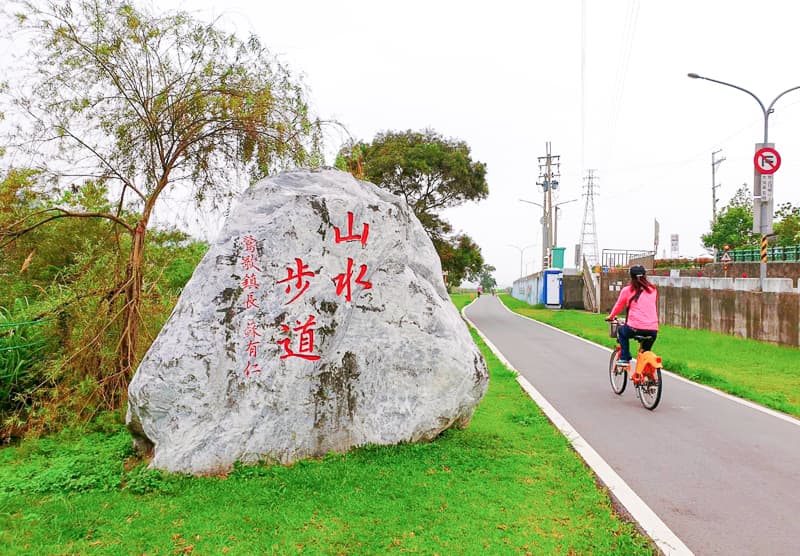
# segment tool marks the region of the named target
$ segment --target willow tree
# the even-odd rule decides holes
[[[20,123],[7,143],[9,154],[27,152],[36,167],[59,188],[75,188],[88,181],[105,184],[112,193],[112,211],[84,212],[58,206],[34,213],[4,230],[6,242],[59,218],[100,218],[108,220],[121,234],[129,236],[126,268],[108,299],[120,304],[121,327],[116,370],[105,387],[121,394],[136,364],[146,236],[154,211],[172,189],[186,186],[197,201],[216,205],[239,190],[247,178],[258,178],[286,165],[315,165],[319,150],[319,124],[310,117],[302,84],[262,46],[256,36],[244,40],[180,12],[155,14],[120,0],[78,0],[16,3],[17,40],[30,42],[28,70],[15,88],[13,82],[6,90],[8,121]]]

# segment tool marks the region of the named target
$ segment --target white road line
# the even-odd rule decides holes
[[[518,375],[517,380],[522,387],[553,423],[571,443],[573,447],[609,490],[639,524],[646,533],[666,555],[693,555],[691,551],[654,512],[627,484],[552,405],[514,368],[502,353],[465,315],[464,308],[461,312],[464,319],[475,329],[486,344],[502,363]]]
[[[712,387],[698,383],[670,371],[663,369],[662,371],[669,376],[678,380],[695,386],[739,404],[777,418],[800,427],[800,420],[782,412],[760,405],[756,403],[730,394]],[[614,351],[610,348],[606,347],[553,326],[523,315],[514,312],[498,299],[500,303],[508,312],[520,318],[528,320],[599,348],[609,352]]]

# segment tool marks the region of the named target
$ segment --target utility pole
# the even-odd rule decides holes
[[[712,172],[712,227],[716,223],[717,213],[717,203],[716,190],[721,186],[716,183],[716,168],[727,158],[723,157],[716,160],[716,155],[721,152],[722,149],[712,152],[712,164],[711,162]]]
[[[538,183],[543,189],[543,199],[544,213],[542,223],[543,227],[542,242],[542,268],[543,270],[550,265],[550,252],[553,245],[553,216],[552,191],[558,187],[558,179],[560,175],[559,167],[560,169],[559,155],[552,155],[551,150],[551,144],[548,140],[546,143],[546,156],[542,157],[538,157],[540,173]]]

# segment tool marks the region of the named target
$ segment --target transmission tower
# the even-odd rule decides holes
[[[581,258],[585,259],[587,263],[590,267],[597,264],[599,252],[596,228],[595,209],[594,199],[596,194],[597,185],[595,183],[597,176],[594,175],[595,170],[587,170],[588,174],[584,179],[585,182],[583,195],[586,199],[580,242],[580,253],[578,264],[582,266]]]

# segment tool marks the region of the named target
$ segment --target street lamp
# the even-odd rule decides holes
[[[515,245],[510,244],[506,244],[510,247],[512,247],[520,251],[520,277],[524,276],[523,275],[523,254],[525,250],[531,247],[535,247],[535,244],[528,245],[524,247],[521,248]]]
[[[536,202],[523,199],[518,200],[522,202],[535,205],[543,209],[543,214],[541,222],[542,226],[542,269],[545,269],[545,261],[549,247],[548,243],[549,235],[549,229],[548,224],[549,216],[547,212],[547,208],[543,205]]]
[[[558,215],[558,207],[561,205],[576,201],[579,199],[573,199],[554,204],[555,216],[554,227],[553,242],[554,246],[558,246],[557,237]]]
[[[772,235],[772,196],[766,199],[761,186],[760,175],[756,168],[754,175],[754,198],[753,211],[755,231],[761,234],[761,245],[765,244],[767,236]],[[763,144],[756,146],[756,150],[768,146],[768,129],[769,115],[774,111],[773,107],[779,98],[792,91],[800,88],[800,86],[795,86],[784,91],[774,98],[767,108],[753,92],[733,84],[699,75],[695,73],[687,73],[688,77],[694,79],[702,79],[739,90],[749,95],[755,99],[762,111],[764,121]],[[760,273],[760,287],[763,292],[766,275],[766,253],[761,256]]]

